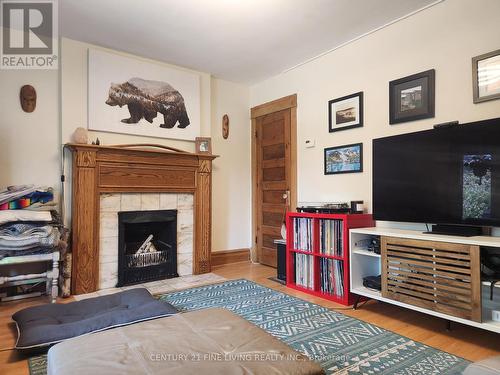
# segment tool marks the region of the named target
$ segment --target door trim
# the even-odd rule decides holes
[[[257,218],[259,213],[257,208],[259,200],[257,185],[257,168],[256,170],[257,158],[256,127],[256,119],[262,116],[283,110],[290,109],[290,167],[290,207],[293,211],[297,206],[297,94],[293,94],[285,97],[262,104],[251,108],[251,157],[252,179],[252,200],[253,204],[252,211],[252,233],[251,260],[254,262],[260,262],[260,254],[257,254],[256,237],[257,239]]]

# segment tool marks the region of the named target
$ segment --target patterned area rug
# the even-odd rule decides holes
[[[469,362],[456,356],[430,347],[378,327],[317,305],[267,288],[247,280],[241,279],[169,293],[159,298],[174,305],[181,311],[189,311],[212,307],[222,307],[234,312],[265,330],[282,341],[320,363],[328,374],[344,375],[351,374],[384,374],[398,375],[461,374]],[[29,359],[30,372],[33,375],[46,374],[46,362],[43,356]]]

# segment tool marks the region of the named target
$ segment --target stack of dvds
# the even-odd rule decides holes
[[[334,255],[339,257],[343,257],[343,220],[328,220],[320,220],[319,230],[320,232],[320,248],[319,250],[321,254],[330,255]]]

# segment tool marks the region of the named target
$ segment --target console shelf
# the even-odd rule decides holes
[[[480,280],[480,253],[485,248],[500,248],[500,238],[487,236],[465,237],[430,234],[414,231],[377,227],[352,229],[350,233],[350,277],[351,293],[389,303],[457,322],[500,333],[500,323],[491,320],[492,310],[500,310],[500,291],[496,289],[493,300],[489,300],[489,286]],[[375,236],[381,239],[381,255],[371,253],[356,246],[361,241]],[[382,291],[369,289],[363,286],[363,277],[381,275]]]

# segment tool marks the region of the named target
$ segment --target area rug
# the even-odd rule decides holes
[[[345,375],[350,374],[424,375],[435,374],[461,374],[469,362],[461,358],[425,345],[368,323],[265,287],[244,279],[239,279],[165,294],[159,298],[174,305],[181,311],[190,311],[213,307],[222,307],[234,312],[321,364],[327,374]],[[44,357],[37,357],[29,360],[30,371],[32,375],[46,374],[46,365]]]

